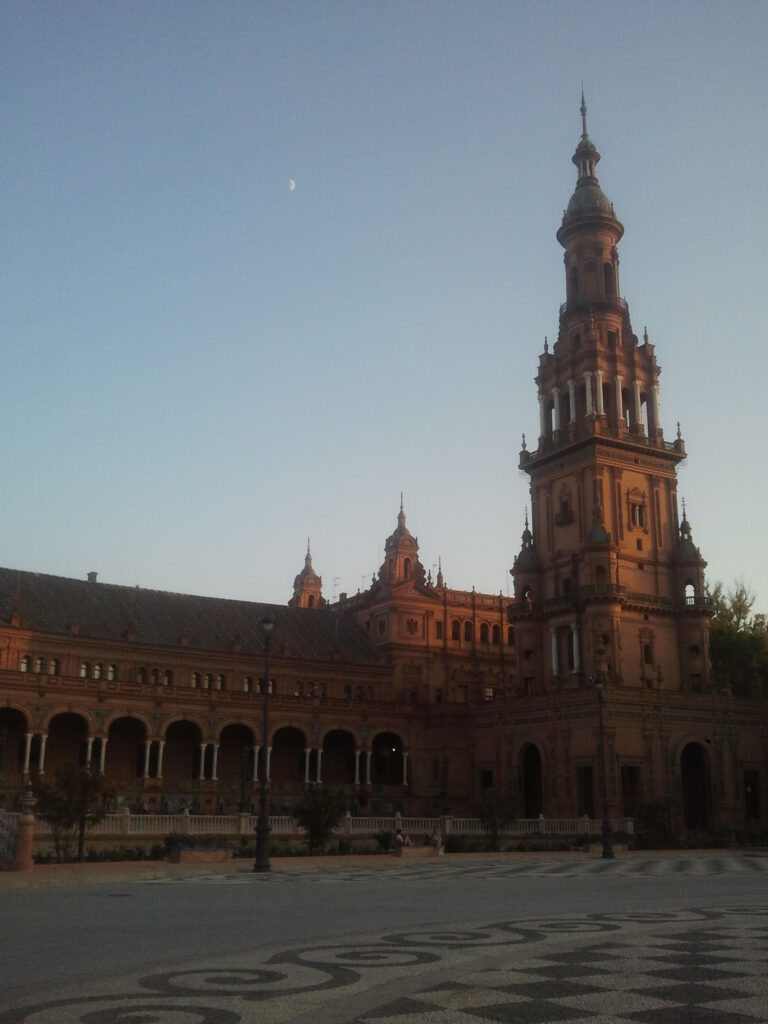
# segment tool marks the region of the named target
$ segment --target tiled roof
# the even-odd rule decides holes
[[[379,660],[364,631],[346,614],[332,609],[304,609],[174,593],[65,578],[50,575],[0,568],[0,622],[10,624],[15,609],[19,617],[18,627],[51,634],[70,635],[76,630],[81,637],[119,642],[124,641],[180,648],[184,637],[191,650],[262,652],[264,637],[258,621],[269,607],[276,623],[272,632],[273,655],[325,661],[335,658],[347,663],[372,664]]]

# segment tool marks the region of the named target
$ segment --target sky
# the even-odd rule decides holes
[[[507,594],[528,500],[527,478],[517,469],[522,432],[534,447],[539,425],[534,379],[545,336],[554,339],[566,285],[556,230],[577,178],[570,159],[581,134],[579,106],[584,82],[590,135],[601,153],[599,180],[622,222],[621,285],[638,336],[646,325],[661,368],[660,411],[666,438],[674,438],[678,420],[689,452],[678,482],[711,581],[744,578],[768,612],[766,427],[768,174],[768,4],[761,2],[388,2],[4,2],[0,7],[0,412],[2,487],[0,564],[14,568],[182,592],[285,604],[308,543],[327,598],[369,586],[399,512],[400,493],[426,569],[441,561],[448,586]]]

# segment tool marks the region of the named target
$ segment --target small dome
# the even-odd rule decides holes
[[[614,216],[612,205],[600,186],[596,178],[583,178],[578,184],[569,202],[566,213],[566,218],[577,217],[596,213]]]

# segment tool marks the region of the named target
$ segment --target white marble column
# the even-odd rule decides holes
[[[617,421],[620,425],[624,420],[624,414],[622,396],[622,379],[620,375],[617,375],[615,379],[616,396]]]
[[[652,391],[653,413],[653,427],[656,431],[660,430],[659,398],[659,385],[654,383]]]
[[[86,767],[89,771],[92,759],[93,737],[89,736],[86,742]]]
[[[585,384],[586,415],[589,416],[593,414],[592,387],[591,381],[592,375],[591,371],[585,371],[583,375]]]
[[[212,781],[218,781],[217,776],[219,746],[218,742],[213,745],[212,772]]]
[[[316,766],[316,783],[321,785],[322,781],[322,755],[323,751],[322,748],[317,748],[316,753],[317,757]]]
[[[146,738],[145,743],[143,778],[145,779],[149,778],[150,757],[152,741]]]
[[[408,752],[404,750],[403,755],[403,774],[402,783],[403,787],[407,786],[407,774]]]
[[[99,772],[102,777],[105,773],[105,763],[107,743],[108,741],[107,737],[101,737],[100,742],[100,757]]]
[[[560,389],[556,387],[553,390],[554,421],[554,430],[559,432],[560,428]]]
[[[24,775],[30,775],[30,766],[31,746],[33,735],[32,733],[25,733],[25,748],[23,770]]]
[[[574,424],[576,421],[576,405],[575,382],[572,378],[567,381],[569,392],[569,423]]]
[[[205,760],[207,745],[206,743],[200,743],[200,761],[199,780],[205,780]]]
[[[372,751],[367,749],[366,754],[366,785],[371,785],[371,763]]]
[[[557,631],[555,627],[551,627],[551,650],[552,672],[553,677],[559,675],[559,662],[558,639]]]
[[[359,786],[360,782],[360,760],[361,750],[356,748],[355,753],[355,771],[354,784]]]
[[[305,753],[305,766],[304,783],[309,785],[310,779],[310,748],[305,748],[304,755]]]
[[[41,738],[38,762],[38,774],[43,776],[44,772],[45,754],[48,735],[40,733]]]
[[[602,387],[603,389],[603,371],[597,370],[595,373],[596,401],[597,411],[597,415],[604,415],[603,392]]]
[[[575,623],[570,626],[572,636],[574,672],[580,672],[581,668],[580,647],[578,629],[577,625]]]
[[[158,758],[156,778],[161,780],[163,777],[163,758],[165,741],[161,740],[158,743]]]

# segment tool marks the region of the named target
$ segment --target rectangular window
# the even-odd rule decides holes
[[[481,770],[481,788],[485,790],[493,788],[493,771],[489,769]]]
[[[442,621],[435,621],[435,633],[436,639],[441,640],[443,637],[443,625]]]
[[[484,690],[484,698],[486,702],[492,702],[495,698],[495,692],[494,687],[490,686],[486,686]]]

